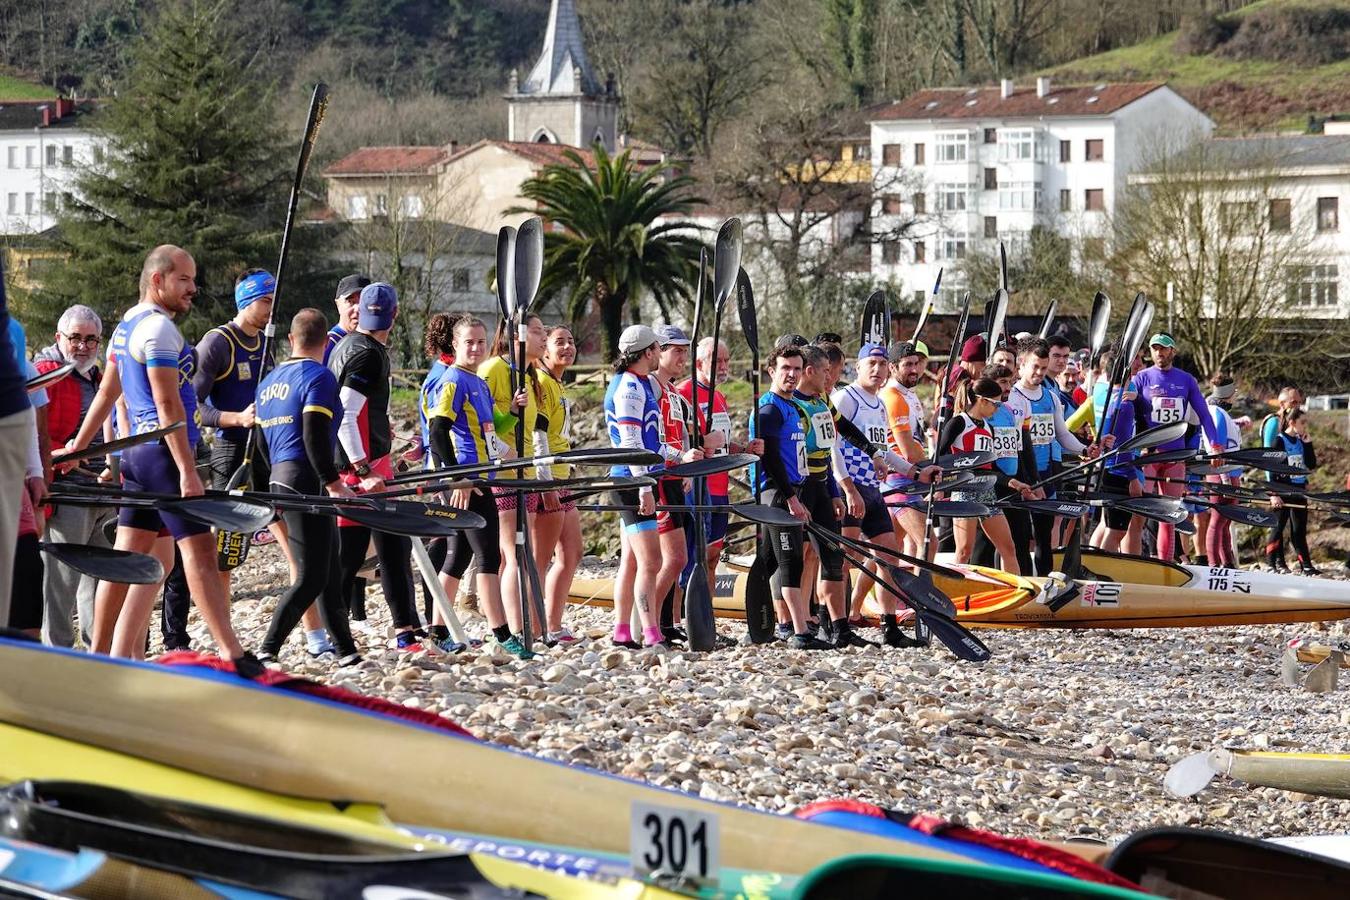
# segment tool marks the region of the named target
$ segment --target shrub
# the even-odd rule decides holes
[[[1236,23],[1213,14],[1208,15],[1186,16],[1182,20],[1174,47],[1177,52],[1188,55],[1206,55],[1213,52],[1231,39],[1237,30]]]
[[[1304,66],[1324,65],[1344,59],[1350,52],[1350,9],[1328,6],[1322,7],[1296,6],[1290,7],[1273,6],[1260,9],[1245,17],[1236,33],[1217,48],[1217,55],[1237,60],[1262,60]]]

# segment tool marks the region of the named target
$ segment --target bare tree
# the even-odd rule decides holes
[[[1117,255],[1135,285],[1161,301],[1171,283],[1174,293],[1170,310],[1160,302],[1158,324],[1171,320],[1173,332],[1204,372],[1225,369],[1240,359],[1244,373],[1251,373],[1253,361],[1273,349],[1275,333],[1290,319],[1329,311],[1325,301],[1336,297],[1334,285],[1326,292],[1319,287],[1318,268],[1327,263],[1307,251],[1316,223],[1291,214],[1291,192],[1278,180],[1273,149],[1255,140],[1238,141],[1198,141],[1173,152],[1161,152],[1143,165],[1116,211]],[[1299,352],[1316,351],[1331,328],[1300,340]]]

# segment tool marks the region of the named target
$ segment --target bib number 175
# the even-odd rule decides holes
[[[718,866],[718,823],[716,817],[686,809],[635,803],[632,808],[630,831],[630,861],[636,873],[643,875],[677,876],[701,883],[716,881]]]

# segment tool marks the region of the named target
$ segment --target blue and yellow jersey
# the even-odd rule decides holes
[[[287,360],[268,373],[261,382],[256,409],[257,423],[261,428],[269,451],[270,461],[274,466],[283,462],[308,460],[303,437],[303,418],[305,413],[319,413],[331,419],[331,434],[333,445],[337,440],[337,426],[342,416],[342,406],[339,399],[336,377],[322,364],[307,358]]]
[[[173,368],[177,370],[179,395],[185,412],[187,437],[190,445],[195,447],[200,437],[196,392],[191,381],[195,368],[193,349],[185,342],[172,321],[160,308],[151,304],[140,304],[129,311],[114,331],[110,354],[115,358],[123,389],[132,434],[139,434],[155,430],[169,423],[161,422],[149,380],[149,370],[157,368]]]
[[[458,365],[445,368],[440,380],[439,395],[431,417],[444,417],[451,422],[450,435],[456,457],[453,463],[464,465],[490,462],[496,455],[493,449],[495,434],[493,398],[485,381],[475,373]]]

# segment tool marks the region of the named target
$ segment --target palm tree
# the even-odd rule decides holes
[[[540,293],[565,293],[567,315],[574,321],[583,318],[592,299],[601,316],[603,348],[607,359],[616,356],[625,305],[647,291],[667,317],[677,301],[687,301],[696,275],[696,263],[701,242],[688,221],[673,221],[701,201],[690,193],[694,180],[685,175],[670,177],[673,167],[666,163],[640,169],[627,151],[612,158],[598,142],[593,148],[594,168],[572,149],[563,154],[569,162],[550,165],[522,184],[521,195],[537,205],[510,210],[537,214],[562,228],[545,233],[545,262]]]

